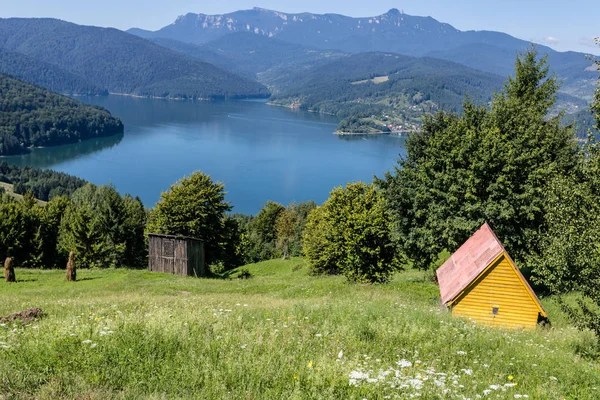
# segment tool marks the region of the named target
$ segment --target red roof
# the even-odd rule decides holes
[[[436,272],[440,289],[442,303],[445,304],[453,300],[474,280],[500,255],[506,251],[488,224],[486,223],[458,249]]]

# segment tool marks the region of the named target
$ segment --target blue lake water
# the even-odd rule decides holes
[[[78,176],[97,184],[113,184],[123,194],[128,193],[140,197],[147,207],[153,207],[162,192],[183,176],[199,169],[225,184],[228,199],[234,207],[234,212],[256,213],[268,199],[285,204],[313,199],[321,204],[333,187],[357,180],[371,182],[374,175],[382,176],[384,172],[392,169],[403,150],[404,138],[390,136],[360,137],[339,137],[333,134],[338,121],[332,117],[268,106],[264,101],[188,102],[115,96],[77,98],[88,103],[103,106],[122,119],[125,126],[125,135],[81,142],[76,144],[35,150],[26,155],[5,158],[9,163],[54,169]]]

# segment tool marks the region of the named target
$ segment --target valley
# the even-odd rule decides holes
[[[0,283],[0,399],[378,399],[599,399],[600,384],[600,61],[585,53],[586,47],[600,55],[595,3],[558,8],[530,2],[412,2],[410,12],[394,8],[380,15],[384,1],[276,3],[289,13],[257,7],[226,12],[229,2],[187,4],[154,0],[51,3],[7,2],[0,9],[0,260],[4,267],[4,282]]]

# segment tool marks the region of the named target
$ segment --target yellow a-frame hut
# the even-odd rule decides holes
[[[466,317],[491,326],[509,328],[526,328],[535,329],[540,317],[548,317],[536,295],[530,286],[487,223],[486,223],[457,250],[436,272],[440,289],[442,303],[450,307],[453,315]]]

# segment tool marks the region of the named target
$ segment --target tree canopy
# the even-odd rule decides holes
[[[549,118],[548,113],[556,99],[558,87],[555,77],[549,75],[545,57],[539,60],[534,47],[519,56],[515,65],[515,76],[507,81],[502,91],[495,95],[490,108],[479,107],[469,101],[465,102],[462,115],[442,112],[425,119],[422,132],[411,135],[406,143],[407,155],[392,172],[376,182],[384,191],[388,207],[392,215],[399,244],[418,268],[428,268],[443,250],[454,251],[486,220],[491,225],[512,256],[522,265],[526,263],[528,255],[536,252],[539,229],[544,224],[545,202],[545,186],[553,177],[563,175],[575,167],[578,161],[577,150],[572,130],[561,125],[561,115]]]
[[[342,274],[351,281],[360,282],[385,282],[400,266],[395,246],[392,240],[391,223],[383,198],[373,185],[357,182],[333,189],[328,199],[322,206],[315,209],[310,213],[304,235],[304,252],[316,273]]]
[[[213,182],[210,176],[197,171],[173,184],[168,191],[162,193],[159,201],[151,211],[147,231],[151,233],[182,235],[202,239],[205,247],[205,258],[207,265],[226,259],[223,253],[225,239],[228,235],[225,222],[226,213],[230,211],[232,207],[225,199],[225,186],[219,182]]]
[[[31,146],[49,146],[75,142],[86,139],[123,133],[123,124],[119,119],[114,117],[106,110],[99,107],[90,106],[60,95],[2,74],[0,74],[0,155],[8,155],[21,153]]]

